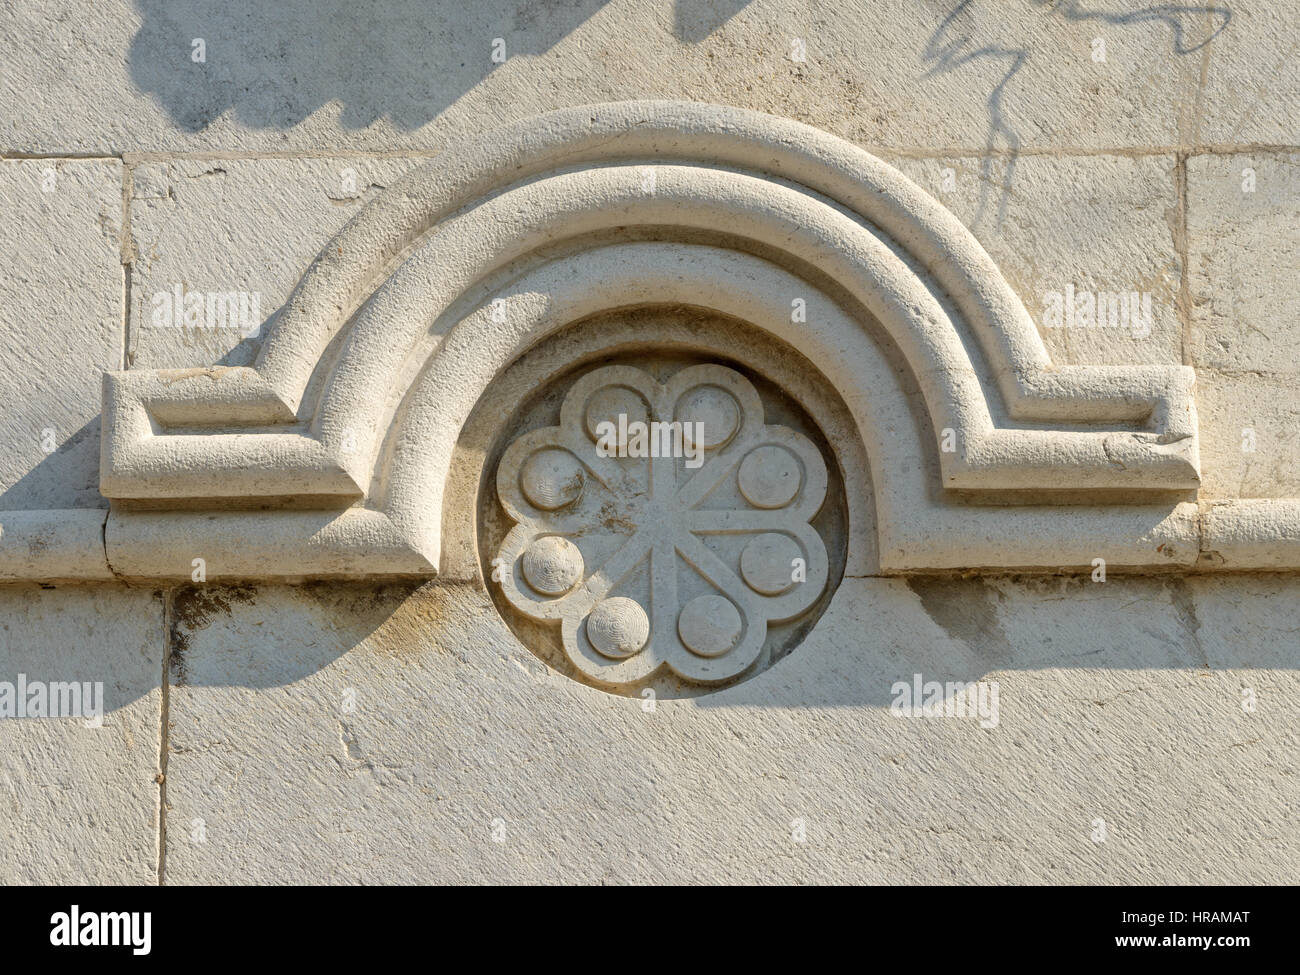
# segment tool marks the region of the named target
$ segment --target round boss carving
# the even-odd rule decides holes
[[[581,496],[585,481],[585,474],[581,462],[570,452],[561,448],[546,448],[538,451],[527,458],[520,471],[519,482],[524,495],[533,506],[541,510],[551,511],[573,503]]]
[[[538,593],[547,596],[558,596],[570,590],[583,577],[584,563],[580,550],[571,542],[558,536],[548,536],[533,541],[524,552],[521,562],[523,575],[528,584]]]
[[[650,624],[646,612],[636,601],[623,597],[613,597],[600,602],[588,617],[586,622],[588,639],[599,653],[612,659],[623,659],[640,652],[644,647],[649,636]]]

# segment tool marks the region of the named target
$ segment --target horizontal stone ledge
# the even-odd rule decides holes
[[[0,581],[112,580],[113,576],[105,556],[103,536],[108,509],[80,508],[64,509],[0,511]]]
[[[105,532],[109,560],[116,575],[128,579],[214,582],[235,579],[272,579],[289,580],[435,576],[437,568],[411,546],[384,513],[360,508],[342,511],[194,512],[111,512]]]
[[[1258,569],[1291,569],[1300,566],[1300,498],[1280,499],[1245,499],[1202,502],[1202,569],[1209,571],[1224,571]]]
[[[1104,563],[1107,572],[1149,573],[1188,572],[1197,564],[1200,551],[1198,506],[1185,502],[1170,506],[1116,505],[1101,507],[1071,505],[979,506],[934,505],[915,518],[904,518],[894,527],[880,531],[880,558],[885,575],[919,575],[935,573],[989,574],[1090,572]]]
[[[205,581],[244,579],[294,580],[437,576],[436,568],[402,536],[387,516],[374,510],[233,512],[121,511],[88,508],[0,511],[0,582],[46,582],[127,580],[194,581],[199,558]],[[1287,571],[1300,569],[1300,498],[1202,501],[1198,517],[1174,517],[1195,507],[1181,504],[1169,513],[1191,537],[1199,536],[1199,560],[1193,565],[1180,559],[1160,567],[1167,572]],[[1082,556],[1096,548],[1098,540],[1083,531],[1072,546],[1058,529],[1051,538],[1036,538],[1032,531],[1011,542],[994,544],[992,536],[963,554],[961,532],[948,534],[939,552],[913,552],[906,562],[885,568],[879,575],[908,575],[960,570],[977,573],[1060,571],[1063,564],[1088,564]],[[1155,565],[1124,564],[1124,557],[1137,558],[1126,550],[1107,566],[1118,571],[1146,571]],[[1056,512],[1068,516],[1060,528],[1081,527],[1084,511],[1066,507]],[[1016,508],[981,509],[1006,519]],[[1132,538],[1129,547],[1146,545],[1150,538]],[[1105,540],[1112,546],[1126,541],[1116,537]],[[945,521],[960,515],[949,509]],[[1114,516],[1124,508],[1106,509]]]

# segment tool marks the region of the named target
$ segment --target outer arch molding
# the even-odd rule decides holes
[[[290,297],[252,368],[113,374],[106,377],[102,491],[133,509],[253,499],[365,511],[370,536],[381,519],[391,530],[382,550],[410,550],[401,568],[438,565],[439,452],[407,449],[404,428],[431,397],[420,386],[465,355],[480,362],[475,381],[483,384],[531,341],[579,316],[624,302],[672,261],[671,252],[703,254],[716,277],[678,275],[677,301],[686,285],[743,304],[740,280],[777,282],[747,251],[753,244],[825,271],[883,326],[918,381],[933,429],[953,428],[959,450],[940,456],[942,487],[1011,491],[1060,488],[1168,492],[1196,487],[1198,470],[1191,370],[1180,366],[1054,367],[1025,309],[975,239],[951,214],[896,170],[845,141],[800,124],[730,107],[666,102],[630,102],[559,111],[505,128],[433,161],[379,196],[323,250]],[[926,499],[935,493],[922,483],[878,496],[882,567],[902,571],[1000,565],[1034,568],[1042,558],[1017,551],[1016,519],[1039,517],[1032,508],[983,508]],[[1133,548],[1132,564],[1158,563],[1151,540],[1183,536],[1186,509],[1158,504],[1087,508],[1103,537],[1111,524]],[[874,389],[880,400],[857,417],[878,486],[895,480],[896,465],[915,473],[921,444],[886,444],[873,410],[895,411],[901,404],[840,368],[837,383],[847,403]],[[798,290],[824,303],[823,369],[848,347],[864,357],[872,341],[848,312],[800,280]],[[662,229],[665,239],[637,253],[653,263],[610,265],[619,245],[608,236],[628,227]],[[437,430],[416,422],[438,444],[452,443],[477,392],[463,383]],[[908,528],[937,511],[963,529],[937,547]],[[498,300],[531,322],[513,337],[488,315]],[[727,243],[708,248],[673,240],[674,234],[722,227]],[[749,308],[780,332],[777,294]],[[601,292],[588,272],[603,260],[616,285]],[[562,260],[538,255],[561,240],[579,241]],[[1008,550],[990,553],[987,539],[996,521]],[[1017,422],[1014,429],[996,426],[996,411]],[[179,431],[201,421],[213,434]],[[547,291],[536,283],[549,272],[554,279]]]

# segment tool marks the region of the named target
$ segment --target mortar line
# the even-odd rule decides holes
[[[1289,144],[1244,143],[1162,144],[1137,147],[1072,147],[1008,149],[980,147],[894,147],[864,142],[859,144],[849,137],[844,139],[875,154],[917,159],[968,158],[1019,158],[1023,157],[1066,158],[1111,156],[1126,158],[1144,158],[1173,155],[1181,152],[1189,156],[1261,153],[1293,154],[1300,151],[1300,146]]]
[[[939,159],[950,157],[985,158],[1037,157],[1056,158],[1107,156],[1138,158],[1184,153],[1188,156],[1263,153],[1300,154],[1300,143],[1236,143],[1160,144],[1140,146],[1054,147],[1009,149],[980,146],[888,146],[844,136],[845,140],[870,152],[904,158]],[[105,154],[66,152],[34,153],[0,149],[0,161],[47,160],[117,160],[132,166],[147,162],[247,160],[388,159],[433,159],[446,153],[446,149],[415,148],[392,150],[371,150],[304,147],[298,150],[255,150],[133,151]]]
[[[157,885],[165,886],[165,870],[167,833],[166,822],[167,800],[167,782],[170,716],[170,685],[169,676],[172,645],[171,638],[171,625],[173,589],[164,590],[163,605],[163,644],[164,648],[161,679],[159,772],[157,777],[158,795]]]
[[[1010,149],[979,146],[888,146],[844,136],[845,140],[870,152],[910,158],[943,158],[953,156],[972,158],[1057,157],[1115,156],[1140,158],[1173,154],[1182,151],[1190,154],[1231,154],[1260,152],[1300,153],[1300,144],[1274,143],[1177,143],[1140,146],[1056,147]],[[121,157],[129,163],[177,161],[359,159],[393,159],[414,158],[431,159],[444,155],[447,149],[359,150],[305,148],[300,150],[246,151],[234,150],[228,151],[206,150],[167,152],[125,152]]]
[[[0,159],[13,161],[36,160],[79,160],[102,161],[119,160],[123,157],[121,153],[80,153],[72,151],[66,151],[42,153],[28,152],[20,150],[0,150]]]
[[[124,160],[123,165],[122,192],[122,210],[119,255],[123,271],[123,296],[121,370],[127,370],[130,366],[130,330],[133,262],[136,257],[133,236],[131,203],[134,191],[134,167]]]
[[[1200,564],[1208,553],[1205,523],[1207,508],[1207,502],[1198,498],[1197,502],[1197,536],[1198,552],[1196,564]]]
[[[109,555],[109,549],[107,537],[108,523],[112,513],[110,508],[104,508],[104,519],[101,525],[101,543],[105,565],[113,578],[119,582],[126,582],[112,565]]]
[[[129,325],[130,291],[130,265],[123,263],[121,267],[122,275],[122,307],[120,363],[119,367],[122,371],[127,369],[127,356]]]
[[[319,148],[305,147],[299,150],[201,150],[168,152],[148,151],[128,151],[121,154],[121,158],[129,164],[186,161],[292,160],[349,159],[365,160],[372,159],[431,159],[444,155],[448,149],[435,149],[425,148],[372,150]]]
[[[1176,304],[1180,322],[1180,362],[1184,365],[1190,365],[1191,324],[1190,251],[1188,236],[1188,191],[1187,154],[1180,152],[1176,157],[1174,173],[1176,200],[1176,238],[1174,242],[1181,266],[1178,293]]]

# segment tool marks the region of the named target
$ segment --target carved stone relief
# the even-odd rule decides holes
[[[530,649],[580,680],[624,693],[653,683],[673,694],[691,694],[754,674],[786,652],[805,634],[843,571],[843,486],[820,433],[798,408],[775,406],[782,394],[771,384],[715,360],[662,352],[624,355],[618,363],[580,367],[555,382],[562,391],[542,390],[503,435],[499,461],[485,472],[484,504],[494,509],[483,522],[500,526],[483,537],[485,571],[504,614]]]
[[[193,570],[186,552],[200,545],[212,573],[227,578],[445,577],[474,555],[447,536],[449,472],[469,415],[511,363],[571,325],[607,311],[656,303],[699,307],[800,349],[850,410],[852,440],[870,468],[870,500],[846,484],[855,522],[847,557],[855,572],[1080,571],[1099,555],[1116,571],[1279,568],[1300,565],[1300,502],[1296,499],[1201,499],[1194,370],[1176,364],[1078,365],[1054,363],[1022,302],[963,223],[899,172],[855,145],[798,123],[721,106],[665,102],[633,102],[568,109],[525,120],[448,151],[379,196],[321,252],[270,327],[252,366],[115,372],[105,376],[101,484],[111,512],[6,512],[0,534],[0,578],[186,579]]]

